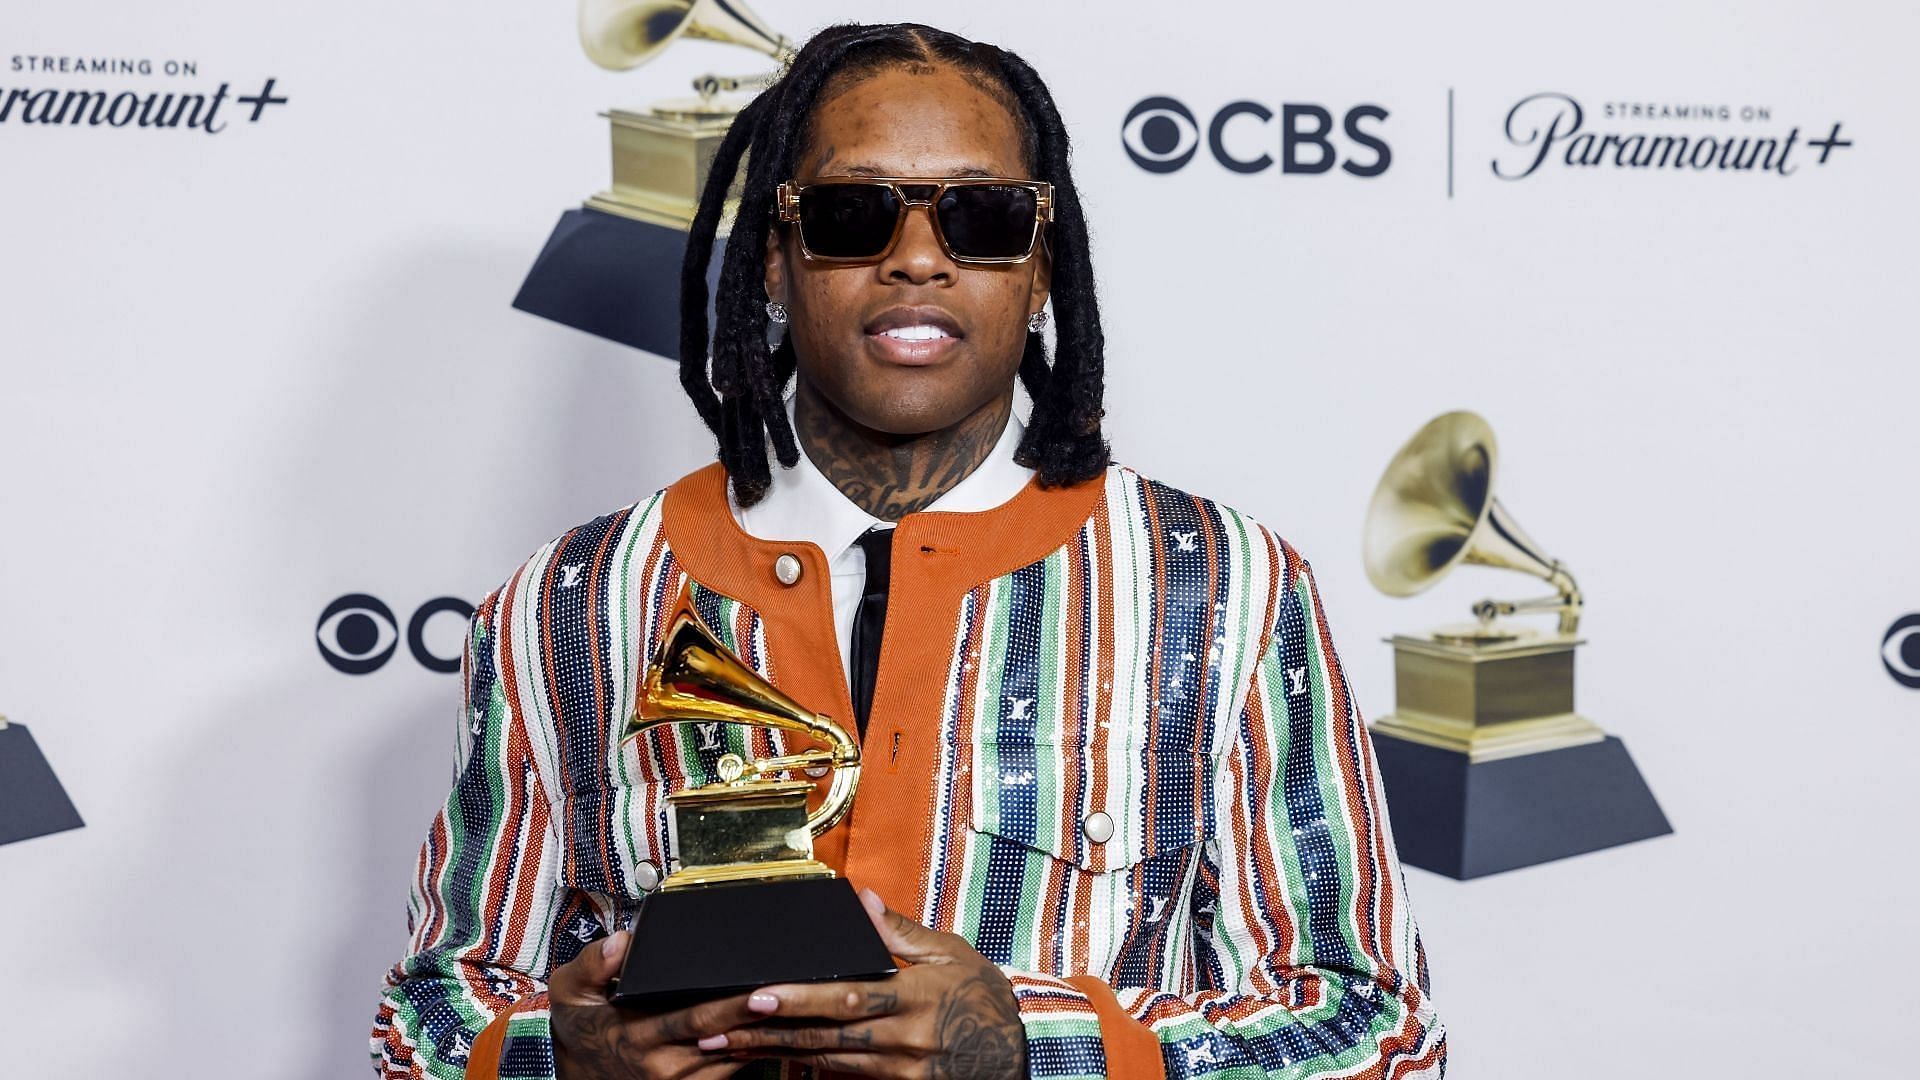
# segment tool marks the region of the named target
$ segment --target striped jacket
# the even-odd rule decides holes
[[[816,843],[819,858],[929,926],[963,935],[1010,977],[1025,1026],[1034,1077],[1437,1077],[1447,1054],[1362,718],[1348,691],[1307,562],[1271,531],[1235,511],[1114,466],[1100,480],[1049,490],[1035,484],[985,513],[914,513],[898,522],[887,623],[854,811]],[[828,568],[817,546],[759,540],[737,526],[717,464],[549,542],[480,605],[469,628],[456,780],[422,847],[409,905],[411,952],[390,971],[371,1038],[376,1067],[387,1077],[552,1077],[554,1066],[543,978],[589,943],[625,925],[667,862],[667,792],[710,780],[720,754],[779,752],[781,733],[671,725],[620,741],[641,670],[679,603],[690,602],[739,655],[798,701],[835,716],[853,714],[832,624]],[[771,568],[783,553],[801,560],[801,577],[783,585]]]

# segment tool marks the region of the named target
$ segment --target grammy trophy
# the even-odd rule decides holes
[[[1402,597],[1422,593],[1462,563],[1516,570],[1545,580],[1555,594],[1521,601],[1483,600],[1473,606],[1476,622],[1390,638],[1395,651],[1396,710],[1370,725],[1403,861],[1463,879],[1534,864],[1672,831],[1622,743],[1574,711],[1574,663],[1584,598],[1568,568],[1531,539],[1494,494],[1499,452],[1488,422],[1471,412],[1451,412],[1426,424],[1392,459],[1373,496],[1365,524],[1364,559],[1369,580],[1384,593]],[[1553,630],[1515,623],[1507,617],[1531,612],[1555,615]]]
[[[774,728],[813,739],[822,746],[755,761],[730,753],[719,759],[717,782],[668,794],[671,871],[635,914],[629,951],[616,987],[614,1002],[654,1011],[776,983],[875,978],[894,973],[895,965],[849,883],[813,857],[813,839],[840,821],[852,808],[860,771],[860,747],[836,720],[805,708],[772,686],[720,643],[693,611],[683,608],[675,617],[645,675],[625,736],[631,738],[664,724],[714,722]],[[806,805],[815,783],[793,776],[831,772],[824,800],[810,813]]]
[[[734,91],[752,91],[771,83],[774,72],[739,76],[703,75],[693,80],[694,96],[657,101],[642,109],[612,108],[601,114],[611,123],[612,184],[564,211],[514,298],[514,308],[669,359],[678,355],[680,269],[690,227],[716,151],[746,98]],[[797,50],[793,42],[770,27],[741,0],[579,0],[576,19],[579,38],[587,58],[604,70],[623,71],[644,66],[682,40],[717,42],[751,49],[784,64]],[[725,203],[718,232],[729,233],[741,186],[736,180]],[[714,280],[723,245],[716,245],[708,276]]]

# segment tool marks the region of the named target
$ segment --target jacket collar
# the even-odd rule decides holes
[[[696,581],[770,615],[799,603],[816,610],[820,642],[833,643],[830,603],[816,605],[802,600],[809,591],[781,584],[773,565],[784,554],[800,559],[804,578],[824,585],[830,578],[827,552],[811,540],[765,539],[747,532],[734,517],[725,467],[716,462],[685,476],[667,488],[663,509],[663,528],[677,559]],[[1069,486],[1044,487],[1033,473],[1013,497],[987,509],[973,511],[927,510],[906,515],[897,523],[902,532],[895,544],[910,543],[939,558],[941,580],[962,590],[1035,562],[1069,541],[1089,518],[1105,487],[1105,475]]]
[[[746,533],[758,538],[812,543],[820,549],[830,564],[840,558],[867,530],[894,524],[874,516],[848,498],[803,451],[795,467],[774,469],[768,494],[756,505],[742,508],[727,489],[727,504],[734,519]],[[924,510],[969,513],[990,509],[1014,498],[1033,476],[1035,471],[1014,460],[1026,429],[1010,411],[1007,424],[985,459],[955,486],[942,494]],[[785,404],[790,423],[794,417],[794,401],[790,396]]]

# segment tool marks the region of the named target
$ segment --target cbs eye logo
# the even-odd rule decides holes
[[[1881,658],[1888,673],[1899,683],[1909,688],[1920,689],[1920,613],[1907,615],[1895,621],[1884,636],[1881,649]]]
[[[1334,142],[1335,113],[1314,103],[1282,103],[1277,113],[1259,101],[1232,101],[1216,111],[1203,131],[1194,113],[1181,100],[1156,95],[1139,101],[1125,116],[1120,134],[1124,150],[1136,165],[1149,172],[1165,174],[1182,169],[1195,157],[1203,142],[1220,166],[1240,174],[1259,173],[1275,166],[1276,158],[1268,149],[1278,150],[1282,174],[1324,174],[1336,168],[1365,179],[1387,172],[1392,159],[1390,147],[1376,132],[1363,129],[1362,121],[1383,122],[1389,114],[1385,108],[1371,104],[1356,105],[1344,112],[1339,124],[1345,140],[1364,151],[1358,158]],[[1227,145],[1229,126],[1261,129],[1256,155],[1238,156]],[[1236,137],[1243,153],[1251,133]]]
[[[1181,101],[1168,97],[1149,97],[1136,104],[1128,113],[1122,128],[1123,147],[1136,165],[1149,172],[1170,173],[1184,167],[1196,153],[1199,145],[1198,128],[1195,116]]]
[[[399,627],[392,609],[378,598],[365,594],[348,594],[336,599],[323,610],[316,627],[316,641],[323,659],[336,670],[348,675],[365,675],[382,668],[396,652],[400,638]],[[427,624],[438,615],[457,615],[463,624],[472,617],[475,608],[459,598],[439,597],[422,604],[408,621],[405,635],[410,653],[425,669],[440,673],[457,673],[460,665],[459,653],[449,657],[435,654],[426,645]]]

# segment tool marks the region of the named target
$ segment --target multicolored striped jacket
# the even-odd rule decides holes
[[[1040,1077],[1429,1077],[1443,1075],[1446,1053],[1366,731],[1342,672],[1307,562],[1271,531],[1233,510],[1113,466],[1101,480],[1047,490],[1034,483],[994,511],[910,514],[898,523],[888,614],[855,809],[816,843],[819,858],[927,925],[963,935],[1010,977],[1026,1029],[1031,1074]],[[725,725],[661,727],[621,741],[641,671],[679,603],[690,602],[740,656],[798,701],[835,716],[853,715],[831,618],[828,568],[817,546],[759,540],[736,525],[717,464],[548,543],[479,606],[469,630],[456,784],[425,838],[409,905],[412,951],[390,971],[371,1039],[376,1068],[388,1077],[552,1077],[554,1069],[544,976],[628,921],[669,861],[666,793],[710,781],[720,754],[780,752],[780,734]],[[784,585],[772,567],[786,553],[801,560],[800,578]]]

